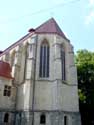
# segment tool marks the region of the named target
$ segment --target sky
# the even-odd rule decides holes
[[[10,46],[10,45],[14,43],[22,37],[27,34],[29,29],[31,28],[35,28],[49,19],[53,17],[56,21],[60,27],[67,37],[71,42],[74,47],[74,50],[75,52],[79,50],[80,49],[86,49],[90,51],[94,51],[94,0],[49,0],[14,0],[16,1],[10,0],[3,0],[1,1],[0,2],[0,50],[3,50]]]

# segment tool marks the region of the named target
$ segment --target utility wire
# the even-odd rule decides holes
[[[69,1],[65,3],[61,3],[48,8],[39,10],[35,12],[29,14],[23,15],[19,17],[11,18],[7,19],[5,22],[1,22],[3,23],[7,22],[8,23],[14,22],[20,19],[24,18],[28,16],[31,16],[39,14],[44,13],[50,10],[57,9],[59,7],[65,6],[69,4],[73,4],[80,1],[81,0],[73,0]]]
[[[43,13],[49,10],[55,9],[59,7],[66,6],[64,5],[72,4],[81,0],[72,0],[70,1],[65,3],[61,3],[48,8],[39,10],[30,14],[28,14],[21,17],[28,16],[30,16],[35,15],[41,13]]]

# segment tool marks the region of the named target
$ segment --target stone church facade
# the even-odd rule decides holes
[[[42,125],[81,125],[79,110],[78,96],[77,79],[77,73],[76,68],[74,62],[74,56],[73,47],[70,42],[66,37],[59,27],[55,20],[52,18],[46,22],[41,25],[35,29],[30,29],[28,34],[12,45],[2,52],[0,52],[0,125]]]

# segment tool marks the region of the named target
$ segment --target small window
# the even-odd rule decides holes
[[[4,123],[8,123],[9,121],[9,114],[7,113],[5,113],[4,118]]]
[[[11,86],[5,85],[4,90],[3,96],[4,94],[4,96],[8,96],[8,98],[11,94]]]
[[[68,117],[66,116],[64,116],[64,125],[68,125]]]
[[[44,114],[43,113],[40,117],[40,124],[45,124],[46,122],[46,118]]]

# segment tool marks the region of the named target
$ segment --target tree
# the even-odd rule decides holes
[[[93,115],[94,117],[94,112],[93,114],[94,110],[94,53],[87,50],[79,50],[76,55],[76,61],[78,76],[78,81],[79,95],[80,105],[80,109],[82,117],[83,124],[86,125],[90,124],[92,125],[93,123],[91,123],[92,120],[92,122],[94,121],[90,118],[92,118]]]

